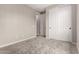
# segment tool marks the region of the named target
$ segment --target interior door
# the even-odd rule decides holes
[[[54,39],[66,41],[72,41],[72,31],[71,20],[72,14],[71,13],[72,11],[71,6],[67,5],[69,6],[62,6],[56,7],[49,9],[49,17],[48,15],[49,19],[49,37],[50,39]]]

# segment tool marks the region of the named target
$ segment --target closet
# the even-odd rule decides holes
[[[46,11],[46,37],[50,39],[54,39],[59,40],[67,41],[71,42],[76,40],[75,37],[75,35],[73,35],[77,32],[74,31],[77,29],[74,29],[76,25],[75,24],[74,22],[76,21],[73,22],[73,20],[76,20],[74,16],[73,18],[73,15],[76,16],[74,12],[76,11],[72,9],[74,9],[74,6],[72,5],[57,5],[55,6],[49,7]],[[74,24],[74,25],[73,26],[73,24]],[[73,37],[74,37],[74,38],[73,39]]]

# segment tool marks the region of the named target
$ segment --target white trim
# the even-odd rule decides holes
[[[28,40],[32,38],[35,38],[37,36],[32,36],[32,37],[20,40],[19,41],[11,42],[7,44],[1,45],[0,48],[1,48],[12,45],[23,41]]]

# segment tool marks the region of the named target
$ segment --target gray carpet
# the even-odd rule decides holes
[[[51,39],[47,39],[42,37],[38,37],[36,38],[35,38],[21,42],[10,46],[8,46],[4,48],[0,48],[0,53],[3,54],[73,54],[77,53],[77,50],[76,45],[75,45],[70,42],[63,41]]]

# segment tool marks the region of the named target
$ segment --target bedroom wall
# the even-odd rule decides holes
[[[28,5],[0,5],[0,46],[2,46],[3,44],[3,46],[7,44],[11,43],[25,39],[33,37],[37,36],[36,35],[36,25],[35,14],[38,14],[36,11],[28,7],[26,6]]]
[[[77,6],[78,5],[74,4],[72,6],[72,41],[75,45],[77,42],[77,23],[76,25],[77,21]]]
[[[79,51],[79,3],[77,6],[77,43],[78,53]]]
[[[45,15],[46,17],[45,12],[44,14],[40,14],[40,36],[45,36],[46,32],[46,29],[45,26],[46,28],[45,21],[46,23],[45,19],[46,21],[45,17],[46,19]]]

